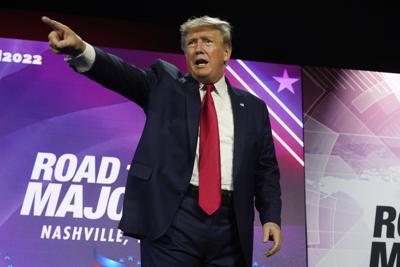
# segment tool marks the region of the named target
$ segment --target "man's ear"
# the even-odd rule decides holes
[[[232,48],[230,47],[226,47],[224,53],[224,65],[228,65],[227,64],[231,56],[232,50]]]

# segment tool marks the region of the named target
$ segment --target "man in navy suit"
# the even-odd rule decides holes
[[[146,115],[146,123],[129,171],[124,199],[123,214],[119,226],[126,235],[141,239],[141,257],[143,266],[252,266],[254,204],[259,213],[265,242],[272,238],[274,245],[264,253],[269,256],[280,250],[282,237],[280,228],[281,204],[281,193],[278,169],[267,108],[263,101],[244,91],[232,87],[223,72],[232,52],[230,23],[216,18],[205,16],[190,19],[181,25],[181,44],[187,63],[188,74],[183,76],[176,67],[162,60],[157,60],[147,69],[138,68],[85,42],[68,27],[44,16],[42,20],[53,29],[49,35],[49,45],[55,53],[67,54],[67,61],[77,71],[132,100],[142,108]]]

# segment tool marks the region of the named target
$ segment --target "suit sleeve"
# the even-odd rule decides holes
[[[147,70],[145,70],[129,64],[118,57],[107,53],[97,48],[95,48],[96,55],[94,63],[90,70],[84,73],[83,74],[91,79],[112,90],[126,97],[145,109],[150,93],[150,88],[157,82],[159,75],[154,64]]]
[[[271,128],[269,120],[268,111],[264,103],[263,104],[263,118],[262,135],[259,139],[258,143],[260,150],[257,163],[256,164],[255,177],[256,181],[255,196],[255,204],[260,216],[261,225],[269,222],[273,222],[281,226],[281,208],[282,204],[281,199],[280,174],[275,152]]]

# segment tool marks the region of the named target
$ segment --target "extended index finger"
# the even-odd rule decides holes
[[[54,30],[63,30],[69,27],[55,20],[53,20],[46,16],[43,16],[42,19],[43,22],[49,26]]]

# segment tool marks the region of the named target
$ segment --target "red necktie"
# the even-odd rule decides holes
[[[218,126],[218,121],[213,99],[211,93],[215,88],[213,84],[205,84],[202,90],[206,90],[206,93],[202,101],[200,121],[200,136],[199,159],[199,206],[209,215],[213,214],[221,205],[221,177],[220,150]]]

